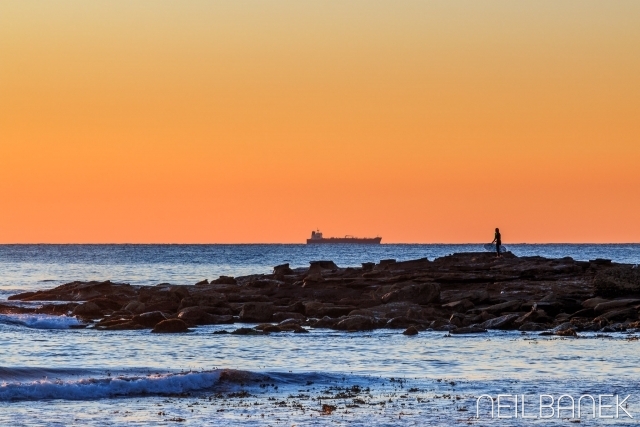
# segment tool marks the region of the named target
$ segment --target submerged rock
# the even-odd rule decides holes
[[[407,335],[409,336],[413,335],[417,335],[419,332],[416,327],[412,326],[408,327],[403,333],[403,335]]]

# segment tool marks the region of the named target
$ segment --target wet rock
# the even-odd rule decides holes
[[[278,322],[289,319],[295,319],[301,321],[307,320],[305,315],[295,312],[277,312],[273,314],[272,319],[273,321]]]
[[[101,323],[96,325],[95,328],[101,330],[109,330],[113,331],[118,330],[133,330],[146,329],[146,327],[135,322],[130,320],[123,320],[119,321],[114,321]]]
[[[203,307],[224,307],[228,306],[226,296],[222,293],[209,290],[203,290],[197,289],[191,296],[184,298],[180,301],[179,310],[188,307],[200,306]]]
[[[203,280],[198,282],[194,285],[197,286],[208,285],[209,283],[210,282],[206,279]]]
[[[115,311],[120,309],[122,305],[120,302],[104,297],[97,297],[99,298],[94,298],[88,301],[97,305],[101,310],[106,311]]]
[[[18,300],[27,301],[32,300],[32,297],[36,296],[40,293],[43,294],[48,291],[40,291],[38,292],[29,292],[21,293],[9,296],[6,300]]]
[[[496,318],[496,316],[492,314],[485,311],[484,311],[480,313],[480,317],[482,321],[483,322],[492,319]]]
[[[463,326],[466,317],[463,314],[459,313],[453,313],[449,319],[449,323],[456,326],[457,327],[459,327]]]
[[[65,304],[44,304],[39,308],[34,309],[19,308],[15,307],[15,309],[20,310],[25,309],[24,313],[29,312],[34,312],[39,314],[62,315],[70,315],[73,311],[79,304],[75,303],[67,303]]]
[[[315,301],[304,303],[306,316],[309,317],[320,318],[325,316],[334,317],[339,317],[345,315],[347,315],[356,308],[352,306],[340,306],[329,303],[323,303]]]
[[[307,275],[304,279],[302,285],[303,288],[310,288],[316,286],[321,286],[323,281],[322,273],[318,272],[314,272]]]
[[[303,320],[291,318],[289,318],[287,319],[283,320],[277,324],[280,326],[293,325],[300,325],[303,321]]]
[[[162,321],[155,325],[155,326],[151,332],[154,333],[180,333],[191,332],[188,328],[186,323],[182,320],[178,319],[168,319]]]
[[[483,333],[487,332],[487,330],[483,328],[476,326],[468,326],[466,327],[462,327],[454,329],[449,332],[452,334],[468,334]]]
[[[274,267],[273,272],[273,274],[279,276],[290,275],[294,274],[294,271],[290,268],[289,263],[285,263],[287,264],[282,264]]]
[[[203,306],[199,306],[199,308],[209,314],[214,315],[230,315],[237,314],[241,311],[241,307],[236,311],[234,311],[234,309],[230,307],[219,306],[215,307]]]
[[[504,312],[510,312],[517,311],[523,301],[513,300],[515,301],[510,301],[493,305],[485,308],[483,310],[489,313],[498,314]]]
[[[207,318],[210,315],[199,307],[187,307],[179,311],[177,317],[188,323],[199,324],[205,324],[202,322],[206,322]]]
[[[239,302],[243,303],[252,302],[263,302],[268,303],[272,302],[270,298],[266,295],[258,294],[232,293],[234,294],[227,294],[227,298],[229,302]]]
[[[596,306],[601,303],[608,302],[609,300],[599,297],[594,297],[596,298],[591,298],[586,300],[581,304],[583,308],[592,308],[592,310]]]
[[[430,309],[424,309],[419,305],[409,302],[404,301],[402,302],[395,302],[381,305],[373,306],[367,309],[354,310],[346,314],[349,315],[362,315],[388,319],[399,317],[408,317],[416,319],[425,319],[425,314]]]
[[[336,319],[326,316],[321,319],[316,320],[311,322],[311,326],[314,328],[334,328],[335,326],[341,319]]]
[[[356,315],[357,316],[350,316],[342,320],[335,325],[334,329],[340,330],[351,331],[361,331],[372,330],[376,327],[376,323],[372,317]]]
[[[160,301],[145,303],[145,309],[149,311],[159,311],[171,313],[177,311],[180,305],[179,301],[169,300]]]
[[[310,332],[306,329],[302,327],[298,327],[300,328],[296,328],[292,331],[295,333],[308,333]]]
[[[445,319],[436,319],[429,324],[429,328],[434,329],[435,331],[435,329],[445,325],[450,325],[450,323]]]
[[[261,331],[268,327],[273,326],[273,324],[271,323],[263,323],[255,326],[254,329],[257,330]]]
[[[407,336],[417,335],[419,332],[417,328],[413,326],[409,326],[403,333],[403,335],[409,335]]]
[[[465,291],[463,292],[457,293],[458,300],[468,300],[474,304],[479,304],[487,301],[491,298],[487,290],[482,289],[480,290]]]
[[[640,299],[621,299],[617,300],[609,301],[598,303],[594,308],[594,312],[600,313],[610,311],[621,308],[640,304]]]
[[[492,319],[488,320],[479,325],[481,328],[488,329],[506,329],[520,316],[517,314],[508,314]]]
[[[522,325],[517,329],[520,331],[532,331],[530,332],[537,331],[543,331],[547,329],[543,324],[532,322],[527,322]]]
[[[386,322],[386,327],[392,329],[402,329],[406,328],[422,323],[421,321],[402,316],[400,317],[396,317],[391,319]]]
[[[237,280],[233,277],[227,276],[220,276],[219,278],[211,281],[210,284],[218,284],[223,285],[221,284],[231,285],[235,285],[237,284]]]
[[[581,330],[584,331],[589,331],[594,332],[599,330],[603,327],[599,324],[594,322],[588,322],[584,324],[583,323]]]
[[[409,301],[413,303],[423,305],[440,301],[440,286],[436,283],[415,283],[409,282],[393,285],[396,289],[382,296],[382,302],[386,304],[388,303],[400,301]]]
[[[135,296],[136,292],[134,288],[128,284],[119,284],[108,281],[101,282],[97,281],[83,282],[76,281],[55,287],[55,288],[48,290],[10,296],[8,300],[37,301],[87,301],[95,298],[106,297],[110,297],[113,301],[118,301],[121,305]]]
[[[623,296],[631,294],[636,294],[640,293],[640,269],[627,265],[623,265],[615,267],[607,268],[598,272],[593,281],[597,294],[604,296]]]
[[[288,324],[282,325],[278,324],[277,326],[279,327],[281,331],[295,331],[302,328],[300,324]]]
[[[324,271],[337,271],[338,267],[333,261],[329,260],[322,260],[318,261],[311,261],[309,269],[307,274],[309,275],[314,274],[321,273]]]
[[[164,320],[166,320],[166,316],[162,312],[158,311],[148,312],[137,315],[132,318],[132,321],[146,327],[152,327]]]
[[[521,316],[513,322],[517,325],[521,325],[525,323],[532,322],[534,322],[538,317],[538,311],[535,306],[529,312]]]
[[[566,322],[557,326],[550,331],[554,334],[558,334],[556,333],[561,332],[568,330],[569,329],[573,329],[574,327],[574,325],[570,322]]]
[[[537,310],[543,311],[551,316],[555,316],[564,310],[567,312],[571,312],[576,311],[582,308],[577,302],[573,301],[568,301],[568,304],[564,305],[562,301],[544,301],[529,301],[525,302],[520,306],[519,310],[526,311],[524,310],[539,311]]]
[[[138,314],[145,312],[146,306],[145,304],[138,301],[132,301],[125,305],[124,309],[131,312],[131,313]]]
[[[594,319],[595,323],[601,320],[613,321],[618,320],[637,319],[638,315],[636,309],[632,308],[622,308],[624,309],[613,310],[600,315]]]
[[[215,315],[209,314],[204,324],[212,325],[219,324],[230,324],[235,323],[235,321],[234,316],[230,315]]]
[[[583,309],[578,311],[570,315],[570,319],[583,317],[586,318],[592,318],[596,316],[596,314],[593,308],[585,308]]]
[[[627,325],[628,327],[633,329],[640,328],[640,321],[634,321],[636,322],[631,322]]]
[[[462,299],[464,300],[460,300],[452,302],[442,305],[443,308],[449,309],[455,312],[463,313],[475,307],[474,306],[474,305],[470,300],[466,299]]]
[[[273,315],[274,309],[273,303],[269,302],[249,302],[244,304],[240,313],[240,319],[245,322],[266,322],[270,321]]]
[[[263,332],[268,333],[282,332],[282,330],[279,326],[275,325],[269,325],[262,329]]]
[[[305,315],[305,305],[300,301],[298,301],[294,303],[282,308],[280,311],[285,312],[293,312]]]
[[[566,336],[576,337],[578,336],[575,330],[576,329],[571,328],[566,330],[560,331],[555,333],[555,335],[559,336],[568,337]]]
[[[362,264],[362,268],[363,272],[367,272],[372,271],[375,265],[375,263],[371,262],[365,262],[363,263]]]
[[[93,317],[101,315],[102,311],[98,305],[93,302],[85,302],[75,307],[72,313],[76,316],[85,317]]]

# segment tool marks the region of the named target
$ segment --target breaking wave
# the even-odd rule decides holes
[[[53,399],[76,400],[90,400],[115,397],[122,397],[178,394],[205,390],[210,389],[220,381],[223,370],[182,373],[149,374],[151,375],[106,377],[98,378],[93,377],[77,379],[44,379],[32,381],[14,382],[0,382],[0,401],[25,400],[48,400]]]
[[[62,316],[39,314],[14,314],[10,315],[0,315],[0,324],[5,324],[22,326],[35,329],[67,329],[75,327],[79,327],[83,325],[77,318],[70,316]]]

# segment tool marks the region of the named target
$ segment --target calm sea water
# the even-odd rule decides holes
[[[483,394],[527,394],[527,415],[538,412],[537,400],[540,394],[578,396],[585,394],[630,396],[626,409],[636,418],[632,420],[619,412],[618,418],[594,419],[583,415],[581,425],[634,425],[640,413],[640,334],[634,332],[600,335],[592,333],[573,340],[512,332],[491,332],[483,335],[450,337],[442,332],[425,332],[410,338],[393,329],[360,334],[314,329],[308,334],[281,333],[268,336],[213,335],[217,329],[231,330],[241,325],[204,326],[187,335],[153,335],[146,331],[101,332],[89,329],[71,329],[78,319],[62,317],[18,315],[0,317],[0,425],[224,425],[566,425],[570,413],[550,420],[490,419],[487,407],[476,421],[476,398]],[[288,261],[293,267],[306,266],[310,260],[331,259],[343,267],[387,258],[404,259],[440,256],[456,252],[482,250],[481,245],[392,245],[366,246],[241,245],[0,245],[0,299],[18,291],[46,288],[73,280],[107,279],[135,284],[175,283],[191,284],[204,278],[269,272],[273,266]],[[518,255],[569,256],[581,260],[604,258],[635,264],[640,262],[640,245],[512,245],[507,248]],[[245,379],[229,383],[220,381],[220,368],[240,370]],[[331,415],[322,414],[322,403],[337,407]],[[604,408],[603,415],[615,415],[615,408]],[[611,404],[614,398],[605,397],[604,404]]]
[[[192,284],[205,278],[212,279],[222,275],[237,276],[251,274],[269,273],[274,265],[289,263],[293,268],[309,266],[309,261],[329,259],[341,267],[358,266],[362,263],[391,258],[403,260],[427,257],[431,259],[458,252],[483,251],[483,245],[416,245],[412,244],[366,245],[255,245],[0,245],[0,293],[39,289],[76,280],[108,280],[143,285],[151,285],[163,282],[178,284]],[[568,256],[578,260],[606,258],[619,262],[636,264],[640,262],[640,244],[617,244],[595,245],[558,244],[534,245],[521,244],[517,245],[507,245],[507,249],[519,256],[539,255],[556,258]]]

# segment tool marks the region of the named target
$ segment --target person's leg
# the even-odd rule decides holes
[[[500,244],[501,246],[500,242],[496,242],[496,249],[497,257],[500,257]]]

